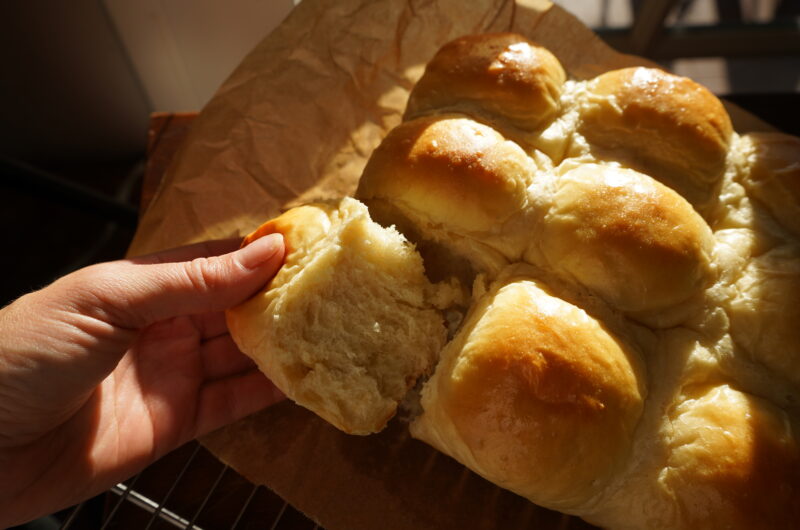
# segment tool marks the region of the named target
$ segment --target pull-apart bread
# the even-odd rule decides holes
[[[404,121],[387,135],[366,166],[355,199],[295,208],[264,225],[247,240],[272,232],[283,233],[288,247],[286,264],[262,293],[227,314],[231,332],[239,345],[288,396],[348,433],[378,432],[400,408],[408,409],[411,433],[491,481],[537,503],[609,528],[800,528],[800,140],[778,133],[737,135],[721,102],[698,83],[653,68],[614,70],[589,80],[570,79],[551,52],[516,34],[491,34],[459,38],[440,49],[411,94]]]

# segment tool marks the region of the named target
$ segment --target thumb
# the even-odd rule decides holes
[[[158,321],[178,316],[220,311],[241,303],[254,294],[276,274],[282,263],[284,254],[283,240],[281,234],[271,234],[256,240],[239,250],[219,256],[200,257],[187,261],[147,264],[123,261],[100,265],[101,270],[94,271],[95,278],[87,278],[91,283],[92,299],[101,307],[95,307],[104,313],[104,319],[116,326],[131,329],[138,329]]]

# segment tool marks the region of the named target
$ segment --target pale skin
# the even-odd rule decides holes
[[[95,265],[72,273],[0,310],[0,528],[21,523],[68,506],[108,489],[184,443],[266,407],[285,398],[236,347],[225,326],[224,310],[250,298],[272,278],[282,264],[284,249],[281,235],[263,237],[239,251],[235,240],[208,242],[139,258]]]

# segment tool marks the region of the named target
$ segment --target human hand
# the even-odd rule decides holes
[[[238,241],[212,241],[138,258],[94,265],[65,276],[44,289],[28,294],[0,311],[0,527],[17,524],[88,498],[127,478],[179,445],[263,408],[284,397],[237,348],[228,333],[223,310],[249,298],[273,276],[283,261],[282,236],[271,234],[237,251]]]

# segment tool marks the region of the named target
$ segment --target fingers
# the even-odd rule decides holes
[[[262,374],[255,369],[242,375],[218,380],[208,383],[202,390],[198,407],[195,426],[195,437],[204,435],[210,432],[285,399],[284,395]]]
[[[220,256],[198,257],[188,261],[154,263],[153,260],[181,257],[186,253],[203,252],[203,248],[183,249],[145,258],[145,262],[127,261],[115,262],[87,268],[76,273],[71,281],[82,285],[78,291],[85,295],[82,300],[88,310],[96,309],[100,316],[119,328],[138,329],[158,321],[181,315],[192,315],[224,310],[242,302],[251,296],[276,274],[282,263],[284,250],[282,235],[273,234],[257,240],[243,248]],[[212,245],[204,250],[215,251]]]
[[[190,317],[202,340],[208,340],[228,333],[228,329],[224,312],[214,312],[201,314]]]

